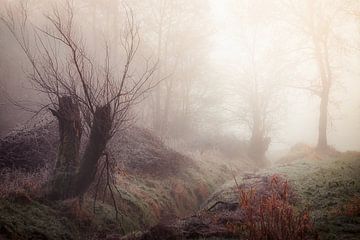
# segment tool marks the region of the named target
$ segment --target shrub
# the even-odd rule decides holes
[[[272,176],[267,187],[269,191],[260,193],[252,188],[247,190],[239,189],[239,198],[241,211],[243,215],[243,222],[241,228],[241,230],[245,232],[247,239],[252,240],[301,240],[316,237],[308,212],[304,211],[300,212],[296,211],[290,202],[290,198],[291,194],[288,183],[278,176]]]

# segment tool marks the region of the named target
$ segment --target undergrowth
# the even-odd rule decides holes
[[[245,235],[247,240],[293,240],[318,239],[316,234],[308,212],[296,210],[291,203],[293,193],[290,190],[288,182],[278,175],[274,175],[269,178],[268,192],[257,193],[257,190],[253,188],[247,189],[238,188],[239,194],[239,202],[243,218],[243,223],[238,227],[238,231]]]
[[[28,172],[20,170],[6,169],[0,169],[0,199],[6,198],[12,195],[26,195],[34,197],[39,197],[45,184],[48,180],[51,172],[48,167],[45,167],[32,172]]]

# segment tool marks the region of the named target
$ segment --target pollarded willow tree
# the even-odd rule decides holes
[[[43,28],[30,23],[28,12],[25,6],[9,7],[1,19],[21,48],[31,64],[32,70],[29,74],[29,78],[34,87],[38,92],[46,95],[48,100],[47,107],[58,121],[60,141],[55,169],[50,184],[48,197],[52,199],[66,199],[81,196],[88,190],[96,175],[99,162],[106,151],[107,144],[115,132],[125,126],[130,119],[129,111],[136,101],[154,86],[153,82],[151,77],[156,69],[156,64],[151,64],[149,60],[144,60],[141,73],[136,72],[134,62],[140,43],[140,34],[131,10],[127,9],[120,44],[123,51],[119,54],[123,57],[120,69],[116,69],[112,66],[109,46],[105,44],[104,63],[100,64],[87,48],[75,20],[74,10],[70,3],[67,2],[59,8],[54,8],[50,14],[46,16],[47,25]],[[80,154],[81,141],[86,142],[84,152]],[[84,133],[88,136],[83,137]]]

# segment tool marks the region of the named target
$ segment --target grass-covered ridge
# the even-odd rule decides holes
[[[310,148],[302,152],[298,150],[290,152],[288,156],[271,168],[260,171],[255,174],[247,174],[237,177],[238,185],[253,185],[255,189],[257,180],[266,176],[279,175],[285,178],[288,182],[295,194],[295,207],[299,210],[307,210],[321,239],[359,239],[360,235],[360,209],[359,205],[360,193],[360,154],[355,152],[320,154]],[[235,202],[239,200],[234,181],[231,181],[226,184],[217,192],[212,195],[204,208],[211,206],[217,201],[221,200],[229,202]]]
[[[253,188],[261,195],[266,195],[269,191],[269,180],[274,175],[286,180],[294,197],[290,203],[295,215],[306,210],[311,217],[315,229],[322,239],[358,239],[360,232],[360,153],[351,152],[340,153],[333,150],[326,153],[319,153],[310,147],[303,145],[296,145],[290,152],[271,167],[255,172],[249,172],[253,165],[245,159],[227,159],[217,150],[202,151],[190,150],[179,143],[166,144],[146,129],[132,128],[115,137],[110,149],[116,164],[115,172],[116,200],[119,213],[117,219],[111,196],[103,188],[98,192],[96,204],[94,204],[94,188],[87,194],[81,207],[74,201],[56,202],[46,201],[41,193],[51,171],[54,157],[43,153],[44,148],[37,148],[33,140],[49,138],[56,143],[56,136],[49,135],[51,128],[38,128],[23,136],[21,132],[0,141],[0,145],[12,150],[7,156],[15,162],[19,168],[8,173],[1,171],[0,194],[0,237],[15,239],[119,239],[125,234],[136,232],[140,234],[173,234],[177,237],[183,233],[190,238],[232,237],[241,238],[239,230],[229,226],[240,226],[238,221],[242,221],[238,187]],[[45,165],[40,171],[31,172],[33,160],[40,157],[42,161],[36,163],[36,167]],[[25,156],[17,154],[25,147],[30,154]],[[159,223],[171,223],[170,226],[154,227]],[[56,144],[46,148],[54,152]],[[20,166],[24,166],[29,171],[24,173]],[[0,161],[5,167],[10,161]],[[222,202],[215,207],[216,202]]]
[[[160,225],[145,232],[137,238],[130,237],[125,239],[151,239],[162,234],[172,239],[269,239],[261,233],[270,233],[270,239],[360,239],[360,153],[351,152],[343,153],[332,151],[325,153],[320,153],[309,147],[303,148],[298,146],[290,151],[286,156],[271,167],[260,171],[241,174],[236,176],[221,187],[208,198],[199,212],[191,217],[175,221],[164,225]],[[250,231],[255,232],[258,237],[249,236]],[[247,225],[254,222],[254,225]],[[281,237],[276,237],[279,233]]]
[[[103,188],[99,189],[96,202],[94,205],[94,191],[96,183],[87,195],[81,208],[74,203],[53,202],[45,200],[42,194],[56,158],[55,154],[45,155],[44,151],[56,152],[56,128],[48,125],[39,128],[35,128],[25,134],[20,131],[0,140],[0,147],[8,150],[7,155],[0,158],[0,195],[0,236],[12,239],[85,239],[102,239],[114,235],[118,236],[135,231],[143,230],[160,222],[179,217],[184,217],[195,213],[212,192],[232,177],[232,173],[246,170],[251,168],[251,164],[236,160],[222,161],[221,155],[217,151],[205,152],[186,152],[181,149],[177,151],[167,145],[147,130],[134,127],[129,129],[114,137],[114,141],[109,147],[113,158],[116,163],[114,184],[116,185],[115,199],[119,214],[117,220],[111,196]],[[44,139],[49,139],[55,144],[40,148],[35,143],[42,143]],[[27,149],[27,155],[22,154],[23,148]],[[16,167],[10,171],[3,167]]]
[[[350,152],[341,154],[333,156],[320,156],[316,159],[310,159],[306,157],[293,164],[280,166],[276,172],[286,175],[297,193],[299,201],[299,207],[308,208],[311,213],[315,225],[318,230],[321,237],[325,239],[359,239],[360,235],[360,211],[347,214],[346,211],[350,204],[359,204],[359,201],[355,202],[353,201],[360,198],[360,154]]]

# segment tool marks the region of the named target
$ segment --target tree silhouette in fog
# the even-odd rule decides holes
[[[143,63],[145,67],[143,73],[134,73],[133,67],[135,58],[140,45],[140,34],[131,9],[126,9],[123,33],[121,37],[121,52],[123,68],[114,70],[111,60],[111,48],[105,43],[105,57],[101,64],[89,53],[78,26],[76,24],[73,7],[68,1],[64,5],[54,8],[50,14],[45,16],[48,24],[43,28],[30,23],[27,7],[23,4],[19,6],[7,9],[6,13],[1,19],[10,31],[31,64],[32,70],[29,74],[29,79],[38,92],[46,95],[49,101],[46,106],[56,118],[59,124],[60,142],[55,170],[51,182],[49,197],[53,199],[64,199],[81,196],[88,190],[96,175],[99,162],[106,153],[107,144],[115,132],[125,127],[132,118],[129,115],[131,107],[147,92],[152,89],[155,85],[151,78],[157,66],[146,59]],[[83,133],[87,135],[84,153],[80,156],[80,149]]]

